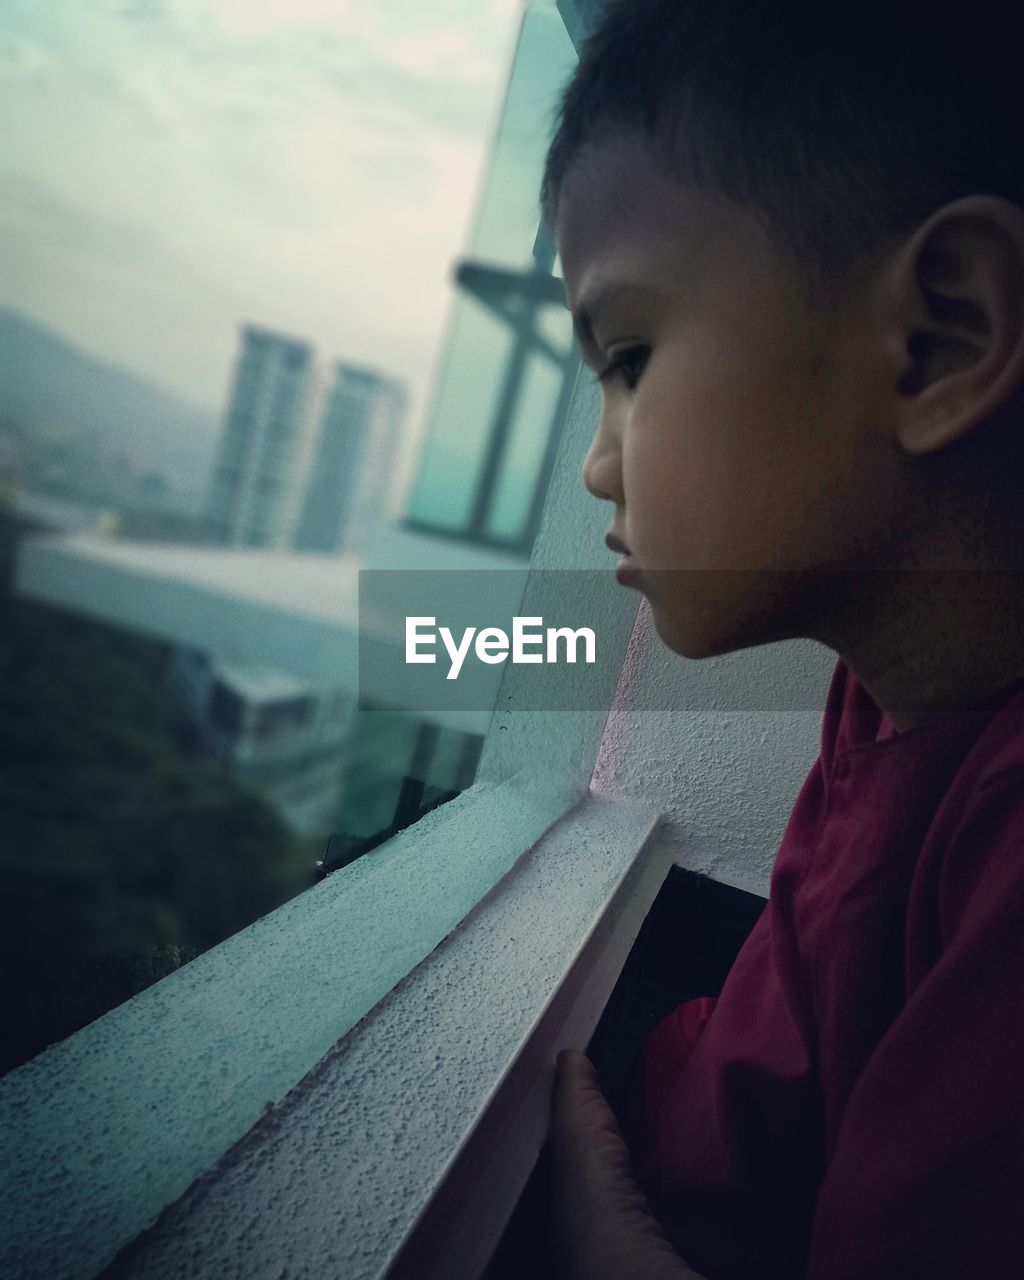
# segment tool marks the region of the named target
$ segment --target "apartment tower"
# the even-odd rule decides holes
[[[312,349],[307,343],[251,326],[244,326],[222,435],[210,487],[207,510],[211,540],[218,544],[274,548],[287,547],[294,524],[296,495],[314,405],[315,363]]]

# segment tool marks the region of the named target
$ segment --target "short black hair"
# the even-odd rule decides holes
[[[911,229],[944,204],[966,194],[989,194],[1024,204],[1024,139],[1021,135],[1024,63],[1015,7],[989,0],[954,6],[937,0],[865,0],[614,0],[605,7],[562,98],[545,168],[541,199],[545,221],[553,229],[563,182],[583,148],[622,128],[641,131],[674,177],[713,189],[758,211],[812,277],[826,282],[844,276],[856,261],[891,236]]]

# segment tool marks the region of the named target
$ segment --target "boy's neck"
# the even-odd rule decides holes
[[[879,582],[868,626],[856,636],[833,645],[898,732],[932,723],[983,702],[1024,674],[1024,571],[985,570],[911,570],[884,576]]]

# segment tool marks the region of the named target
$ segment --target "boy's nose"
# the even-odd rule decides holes
[[[585,487],[593,496],[619,504],[623,502],[620,459],[618,446],[608,433],[599,428],[585,458],[583,466],[583,479]]]

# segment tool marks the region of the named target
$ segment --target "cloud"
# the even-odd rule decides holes
[[[16,190],[19,278],[0,280],[0,299],[15,302],[109,358],[129,356],[154,377],[187,379],[207,402],[220,401],[237,322],[248,319],[289,329],[314,341],[324,356],[358,359],[390,369],[412,382],[415,405],[425,392],[450,298],[449,269],[464,240],[505,77],[518,8],[517,0],[394,0],[384,5],[324,0],[62,0],[59,5],[5,0],[5,49],[0,64],[0,106],[5,112],[8,191]],[[171,327],[164,342],[153,341],[160,324]],[[154,323],[139,325],[147,306]]]
[[[479,0],[478,4],[460,0],[435,0],[427,5],[421,0],[391,0],[386,4],[366,4],[364,0],[291,0],[285,18],[280,0],[219,0],[215,18],[222,31],[236,37],[252,38],[277,34],[285,25],[292,30],[320,35],[343,32],[382,62],[391,62],[409,71],[439,80],[453,75],[465,79],[489,80],[508,55],[508,32],[522,7],[519,0]]]
[[[216,407],[222,400],[235,339],[235,323],[251,301],[241,296],[215,272],[173,252],[143,228],[93,215],[61,200],[43,186],[9,175],[0,178],[0,232],[8,262],[4,278],[4,301],[56,328],[82,346],[146,373],[186,398]]]

